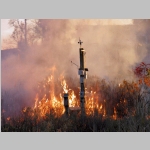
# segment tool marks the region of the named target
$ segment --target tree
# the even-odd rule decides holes
[[[48,26],[49,26],[49,20],[47,19],[37,19],[39,20],[34,20],[35,25],[33,30],[34,32],[35,37],[43,42],[44,40],[48,40],[48,34],[50,30]]]
[[[14,27],[14,29],[12,33],[11,38],[15,41],[18,48],[21,49],[19,48],[23,49],[24,48],[25,49],[27,45],[26,38],[26,27],[24,22],[23,21],[19,21],[19,19],[13,19],[9,20],[9,25],[12,27]]]

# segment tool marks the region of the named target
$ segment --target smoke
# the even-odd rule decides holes
[[[53,31],[46,34],[52,35],[51,40],[52,49],[55,49],[54,55],[56,59],[59,59],[56,63],[62,70],[66,70],[66,72],[70,73],[70,76],[77,75],[77,70],[73,69],[70,65],[70,60],[79,65],[79,46],[77,43],[80,37],[83,42],[82,46],[86,51],[86,67],[89,68],[89,75],[96,75],[102,78],[106,78],[112,80],[120,78],[120,80],[124,79],[133,80],[134,76],[132,70],[135,64],[143,60],[144,57],[146,56],[147,50],[144,46],[139,50],[139,40],[137,37],[137,29],[136,25],[133,25],[131,20],[100,20],[94,19],[92,20],[52,20],[52,24],[49,24],[51,29],[55,29]],[[142,25],[141,28],[145,28]]]
[[[79,20],[50,20],[46,25],[49,29],[45,34],[48,40],[44,41],[43,44],[35,47],[34,46],[29,49],[25,49],[24,53],[20,55],[13,55],[2,61],[2,90],[6,91],[11,89],[16,90],[15,88],[18,87],[18,94],[23,90],[25,94],[24,98],[27,104],[30,96],[33,98],[36,91],[37,84],[54,71],[55,79],[61,74],[64,74],[65,76],[76,77],[78,76],[78,69],[71,61],[79,66],[79,47],[78,43],[79,37],[83,42],[82,46],[86,51],[86,66],[89,70],[88,75],[95,75],[101,78],[105,78],[111,80],[124,80],[122,79],[133,80],[134,77],[132,69],[136,63],[141,62],[146,55],[147,51],[146,46],[142,46],[139,50],[140,44],[139,40],[137,37],[137,29],[131,20],[100,20],[96,19],[90,20]],[[23,51],[24,47],[19,51]],[[55,70],[51,69],[55,66]]]
[[[110,19],[103,20],[93,19],[85,20],[75,19],[73,20],[50,20],[46,25],[50,30],[46,33],[45,37],[49,37],[49,41],[44,41],[44,44],[38,47],[33,47],[29,50],[24,52],[24,60],[20,57],[15,55],[11,56],[6,60],[2,61],[2,87],[10,87],[16,83],[21,81],[28,89],[33,88],[32,83],[34,85],[43,78],[50,72],[50,68],[55,65],[56,67],[56,72],[59,74],[63,72],[71,76],[77,75],[77,69],[75,65],[71,64],[71,60],[79,66],[79,46],[78,44],[79,36],[83,42],[82,46],[86,51],[86,67],[89,68],[89,74],[98,76],[102,78],[107,78],[111,80],[119,77],[122,79],[133,79],[131,74],[132,68],[135,64],[141,61],[145,56],[148,50],[144,46],[139,50],[139,42],[136,35],[137,29],[130,19],[122,20],[114,20]],[[19,50],[22,51],[22,49]]]

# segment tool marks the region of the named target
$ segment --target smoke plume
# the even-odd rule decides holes
[[[56,78],[61,74],[64,74],[65,76],[76,77],[78,76],[78,69],[71,61],[79,66],[79,47],[78,43],[79,37],[83,42],[82,46],[86,52],[86,66],[89,70],[88,74],[93,75],[110,80],[121,80],[125,79],[129,80],[133,80],[134,76],[132,70],[136,63],[141,62],[146,55],[148,49],[144,45],[140,47],[140,42],[137,36],[137,28],[131,20],[124,20],[120,23],[119,20],[100,20],[96,19],[90,20],[81,20],[76,19],[72,20],[54,20],[49,21],[48,25],[49,30],[44,34],[46,41],[43,40],[43,44],[37,46],[33,46],[24,50],[24,52],[21,51],[25,48],[19,49],[21,55],[13,55],[2,61],[2,90],[6,91],[9,90],[18,90],[18,94],[24,91],[22,95],[27,104],[29,100],[29,97],[33,97],[36,92],[37,83],[39,82],[54,71],[54,74]]]

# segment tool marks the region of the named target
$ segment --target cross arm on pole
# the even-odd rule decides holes
[[[82,44],[83,43],[80,39],[79,37],[79,42],[78,42],[80,45],[80,49]]]

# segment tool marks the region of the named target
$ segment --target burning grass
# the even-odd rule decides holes
[[[80,115],[80,111],[76,111],[70,112],[70,114],[67,118],[64,113],[63,94],[68,92],[69,96],[69,107],[80,107],[79,94],[80,89],[78,83],[73,81],[77,81],[79,79],[65,78],[61,75],[58,79],[53,77],[55,76],[51,75],[38,84],[37,92],[33,106],[28,107],[24,107],[18,115],[12,117],[5,113],[12,107],[10,107],[5,111],[2,104],[2,122],[1,131],[17,131],[24,132],[31,131],[35,132],[40,131],[73,131],[71,132],[80,131],[120,131],[118,132],[125,131],[136,131],[150,131],[150,108],[149,102],[143,94],[141,88],[141,84],[138,82],[129,82],[125,80],[118,84],[114,82],[107,82],[98,78],[94,76],[90,76],[87,80],[85,84],[86,89],[85,104],[85,111],[86,115],[83,120]]]

